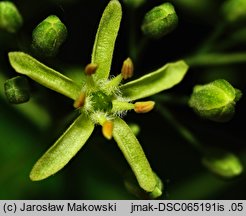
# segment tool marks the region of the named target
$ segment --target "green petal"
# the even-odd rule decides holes
[[[105,9],[102,16],[97,32],[95,40],[93,49],[91,62],[96,64],[99,66],[95,75],[92,75],[97,79],[107,79],[110,71],[115,42],[118,32],[122,15],[121,5],[120,5],[119,1],[115,0],[111,0]]]
[[[10,63],[12,66],[18,73],[26,75],[35,81],[46,87],[51,89],[68,97],[72,99],[76,100],[78,96],[80,93],[81,88],[74,82],[70,79],[56,71],[46,66],[29,55],[22,52],[11,52],[10,51],[9,56]]]
[[[169,63],[165,65],[157,70],[153,72],[143,76],[136,80],[127,83],[121,86],[121,90],[123,94],[123,96],[129,98],[130,100],[134,100],[144,98],[160,92],[167,89],[171,88],[182,80],[188,69],[188,66],[183,60],[172,63]]]
[[[121,119],[117,117],[114,121],[114,123],[113,136],[118,145],[125,157],[132,169],[137,179],[139,184],[145,191],[150,192],[154,191],[155,188],[157,184],[155,176],[146,157],[140,144],[133,133],[129,126]]]
[[[44,179],[54,174],[64,167],[75,155],[82,147],[90,136],[94,128],[94,124],[88,119],[84,115],[80,115],[72,124],[67,130],[45,154],[37,161],[32,170],[30,175],[31,180],[36,181]]]

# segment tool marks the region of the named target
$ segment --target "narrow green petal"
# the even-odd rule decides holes
[[[91,62],[96,64],[99,66],[95,75],[92,75],[97,79],[107,79],[110,71],[115,42],[118,32],[122,15],[121,5],[120,4],[118,0],[111,0],[105,9],[101,18],[99,26],[97,32],[95,40],[93,49]]]
[[[188,69],[188,65],[183,61],[181,60],[176,62],[167,64],[157,70],[153,72],[143,76],[136,80],[127,83],[121,86],[121,90],[123,94],[123,96],[128,98],[131,100],[141,99],[142,98],[147,97],[160,92],[167,89],[171,88],[182,80],[186,73]]]
[[[117,117],[114,121],[114,123],[113,136],[118,145],[125,157],[132,169],[137,179],[139,184],[145,191],[150,192],[154,191],[155,188],[157,184],[155,176],[145,155],[143,149],[130,128],[122,119],[118,118]]]
[[[75,155],[82,147],[90,136],[94,128],[94,124],[88,119],[84,115],[80,115],[72,124],[67,130],[56,142],[53,146],[49,148],[47,152],[37,161],[32,170],[30,174],[30,180],[36,181],[44,179],[54,174],[64,167]]]
[[[25,53],[21,52],[11,52],[10,51],[9,56],[10,63],[12,66],[18,73],[26,75],[35,81],[46,87],[51,89],[68,97],[72,99],[76,100],[78,96],[80,93],[81,88],[74,82],[70,79],[56,71],[46,66],[29,55]]]

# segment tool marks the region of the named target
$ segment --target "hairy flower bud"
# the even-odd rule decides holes
[[[246,21],[246,1],[244,0],[226,0],[222,7],[222,12],[225,19],[226,20],[229,22],[235,22]]]
[[[32,37],[33,38],[32,45],[35,51],[40,54],[49,57],[56,55],[60,47],[65,40],[67,36],[67,31],[66,27],[60,20],[57,16],[53,15],[51,15],[44,20],[33,30]]]
[[[5,81],[4,85],[5,93],[5,94],[9,102],[13,104],[18,104],[26,102],[30,99],[30,94],[28,82],[26,78],[21,76],[18,76]]]
[[[13,33],[17,32],[22,25],[23,21],[22,17],[19,12],[15,5],[11,2],[7,1],[4,1],[0,2],[0,29],[3,29],[11,33]]]
[[[168,3],[165,3],[160,5],[153,8],[153,9],[146,13],[142,25],[142,32],[147,36],[153,38],[159,38],[169,33],[176,28],[176,27],[178,23],[178,18],[176,14],[175,10],[172,4]]]
[[[193,92],[189,101],[189,104],[193,109],[196,113],[202,117],[218,122],[224,122],[228,121],[233,117],[235,110],[235,105],[242,95],[240,90],[236,89],[229,83],[226,80],[220,79],[205,85],[198,85],[194,87]]]

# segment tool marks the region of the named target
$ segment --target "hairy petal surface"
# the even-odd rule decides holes
[[[154,174],[147,159],[141,146],[130,128],[122,119],[118,118],[117,117],[114,121],[114,123],[113,136],[119,147],[132,169],[137,179],[139,184],[144,190],[148,192],[152,192],[155,188],[157,184],[157,182]]]
[[[97,32],[93,48],[91,62],[98,65],[97,71],[93,76],[98,80],[102,79],[106,79],[108,78],[111,66],[112,59],[114,48],[115,42],[118,32],[122,15],[122,11],[121,6],[118,0],[111,0],[105,9],[101,18],[99,26]]]
[[[176,62],[170,63],[167,64],[157,70],[153,72],[143,76],[138,79],[135,80],[127,83],[121,86],[121,90],[123,94],[123,96],[128,98],[131,100],[135,100],[147,97],[160,92],[164,90],[172,88],[175,85],[181,82],[186,73],[188,69],[188,65],[183,61],[181,60]]]
[[[29,77],[35,81],[46,87],[64,95],[72,99],[76,100],[80,93],[81,87],[73,81],[60,73],[48,67],[29,55],[25,53],[21,52],[11,52],[10,51],[9,56],[10,63],[12,66],[18,73],[23,74]]]
[[[37,161],[32,170],[30,174],[31,180],[36,181],[44,179],[54,174],[64,167],[75,155],[82,147],[88,139],[93,131],[94,125],[88,118],[81,114],[72,124],[65,132],[55,143],[54,145],[50,147],[44,155]]]

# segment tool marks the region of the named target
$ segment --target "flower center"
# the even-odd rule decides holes
[[[91,94],[91,100],[93,103],[92,105],[95,111],[104,111],[106,112],[111,110],[112,109],[112,105],[111,96],[106,95],[106,94],[101,91],[98,91]]]

